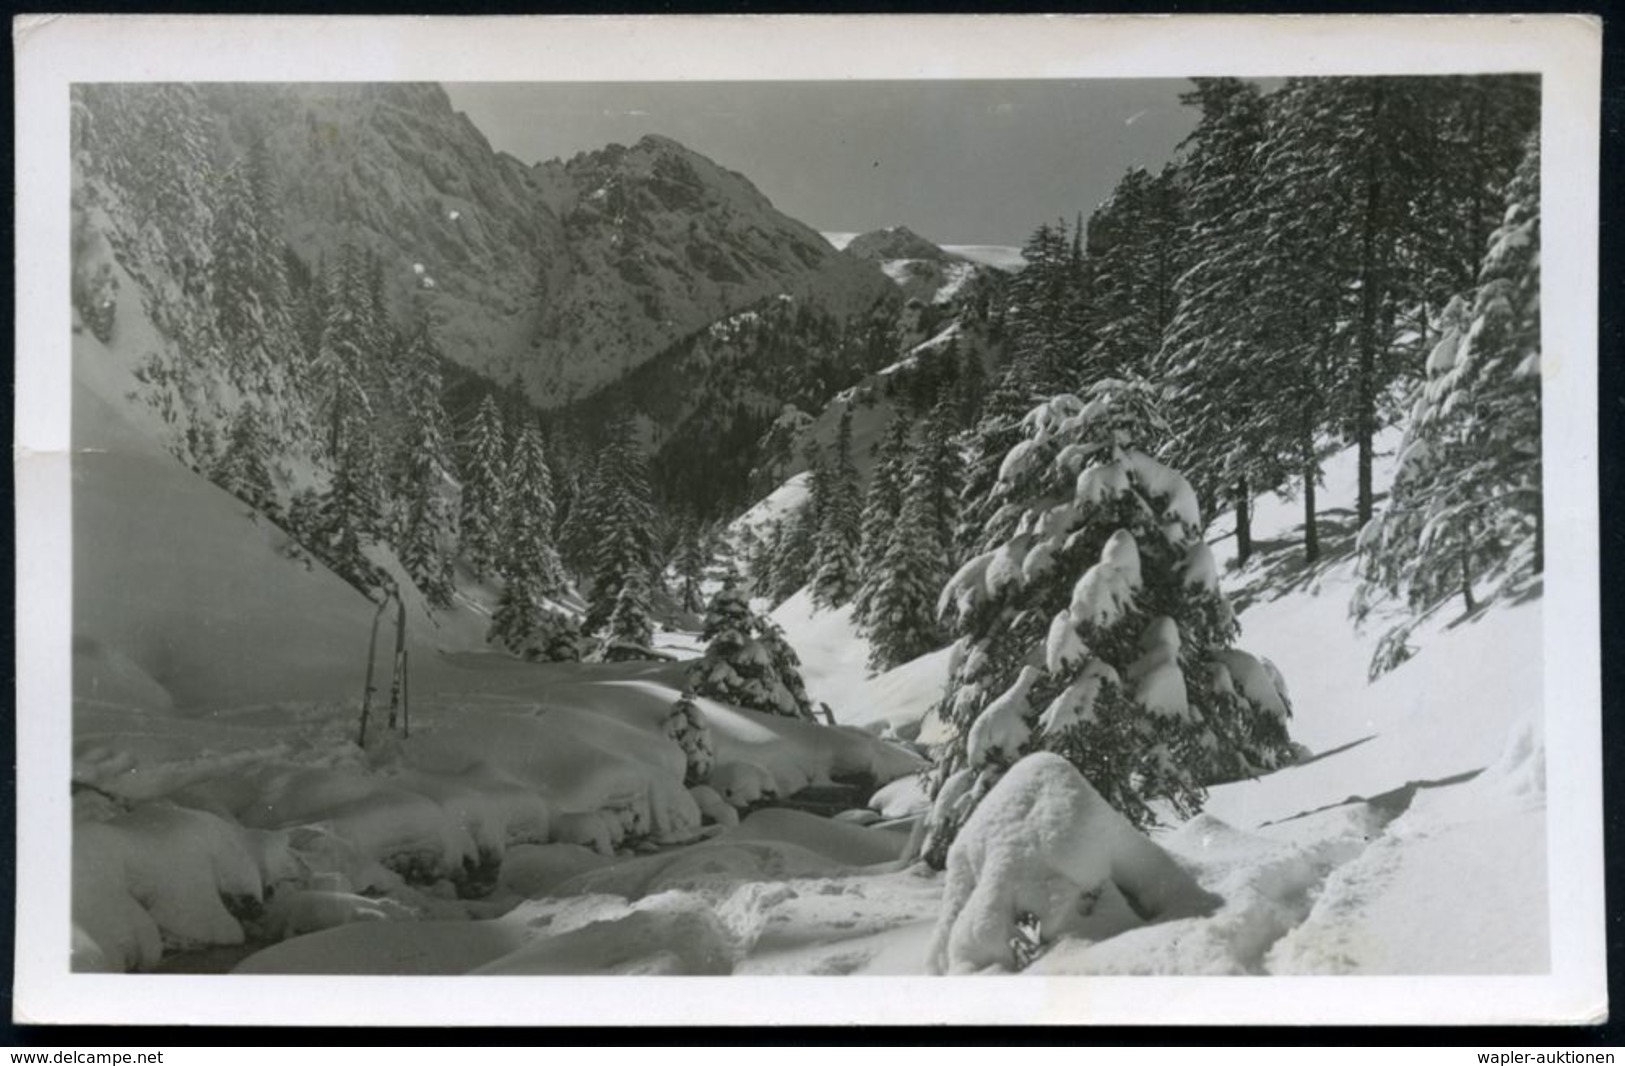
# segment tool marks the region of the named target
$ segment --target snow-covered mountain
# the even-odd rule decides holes
[[[385,297],[398,313],[414,295],[430,304],[439,344],[448,357],[497,381],[520,381],[535,404],[549,407],[586,395],[718,318],[782,291],[807,297],[840,314],[865,309],[891,291],[882,273],[870,264],[837,254],[814,230],[780,213],[747,179],[661,136],[533,166],[496,151],[436,84],[208,85],[153,101],[166,123],[223,138],[226,155],[240,155],[262,142],[286,242],[307,267],[334,256],[348,242],[379,256]],[[77,103],[83,127],[101,141],[149,135],[140,95],[111,89],[83,94]]]
[[[876,261],[912,259],[927,259],[944,262],[959,258],[949,254],[940,247],[906,227],[900,225],[862,233],[852,239],[843,249],[849,254]]]
[[[535,356],[524,373],[533,395],[578,395],[635,367],[683,336],[767,297],[783,294],[799,297],[840,317],[866,310],[889,296],[881,274],[871,266],[834,253],[814,230],[778,212],[748,180],[664,137],[646,136],[629,149],[617,145],[538,168],[535,173],[542,200],[562,223],[568,253],[546,264],[533,337]]]
[[[930,304],[943,304],[970,293],[979,285],[985,284],[986,275],[995,268],[954,253],[922,237],[905,226],[894,226],[857,235],[844,244],[843,250],[848,255],[876,263],[893,282],[897,284],[907,299],[917,299]]]

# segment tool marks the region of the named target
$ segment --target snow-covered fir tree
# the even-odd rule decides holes
[[[1084,261],[1091,327],[1086,348],[1082,352],[1077,380],[1081,386],[1108,377],[1149,372],[1175,308],[1174,282],[1177,275],[1182,178],[1172,165],[1155,176],[1140,168],[1132,169],[1117,185],[1110,199],[1094,212],[1087,227]]]
[[[812,591],[814,602],[821,607],[840,607],[849,602],[856,591],[860,580],[858,551],[861,537],[861,520],[857,471],[851,454],[852,410],[849,404],[843,408],[839,425],[834,466],[828,474],[827,496],[816,540],[813,560]]]
[[[380,540],[383,533],[376,464],[369,430],[340,437],[340,449],[333,459],[331,477],[324,491],[317,495],[311,528],[296,532],[311,551],[343,579],[370,597],[381,594],[390,587],[390,578],[369,558],[367,548]]]
[[[937,599],[943,583],[953,571],[955,520],[961,465],[952,437],[952,406],[941,402],[919,428],[918,439],[908,459],[899,515],[892,525],[885,552],[865,588],[865,627],[871,643],[870,669],[882,672],[942,646],[944,634],[937,617]]]
[[[805,686],[800,660],[781,628],[767,616],[756,615],[754,621],[758,644],[766,653],[769,666],[778,683],[772,708],[773,712],[815,721],[815,708]]]
[[[744,575],[749,583],[749,587],[756,595],[771,597],[774,589],[773,569],[775,556],[775,541],[782,543],[782,523],[775,521],[766,524],[759,533],[755,527],[746,526],[740,536],[740,555],[744,562]]]
[[[775,625],[752,611],[744,591],[731,583],[717,592],[708,607],[703,636],[707,643],[705,653],[688,668],[688,681],[694,693],[728,703],[777,715],[812,719],[814,713],[799,671],[799,661]]]
[[[268,440],[256,405],[248,402],[239,408],[233,418],[226,446],[211,473],[211,479],[219,486],[263,513],[275,518],[279,512],[278,498],[271,470],[273,461]]]
[[[600,454],[591,495],[598,528],[591,583],[590,605],[583,626],[589,634],[603,628],[619,605],[621,590],[636,577],[646,613],[649,577],[656,564],[655,515],[644,459],[638,447],[633,420],[626,414],[617,419]]]
[[[506,518],[506,479],[503,468],[506,446],[502,416],[494,397],[486,394],[464,436],[460,523],[462,555],[477,573],[492,574],[498,572],[503,555],[502,535]]]
[[[634,568],[627,572],[618,591],[600,643],[597,656],[601,661],[612,662],[654,658],[651,648],[653,641],[653,625],[650,615],[648,577],[645,571]]]
[[[901,512],[867,595],[866,629],[871,646],[870,670],[885,671],[942,646],[944,633],[937,619],[937,597],[949,573],[947,552],[936,525],[933,484],[927,471],[915,469],[904,494]]]
[[[396,466],[395,492],[399,516],[395,538],[397,554],[415,584],[435,607],[450,607],[453,591],[453,557],[457,540],[456,509],[452,499],[451,457],[446,437],[446,419],[441,403],[441,377],[437,355],[426,315],[419,320],[407,336],[400,372],[403,404],[407,413]]]
[[[1006,768],[1029,751],[1048,750],[1067,756],[1114,807],[1141,827],[1152,822],[1158,800],[1187,815],[1200,807],[1206,783],[1281,765],[1289,755],[1286,690],[1272,666],[1232,647],[1237,629],[1205,541],[1195,494],[1184,478],[1152,457],[1151,451],[1166,432],[1150,386],[1108,379],[1079,397],[1064,394],[1033,410],[1025,421],[1026,437],[1007,454],[995,492],[1001,501],[979,553],[944,586],[940,603],[958,636],[949,695],[941,712],[951,731],[938,779],[925,856],[940,865],[959,825]]]
[[[540,626],[540,615],[542,611],[542,594],[534,581],[521,575],[506,581],[487,633],[487,640],[505,648],[514,654],[529,658],[535,635]]]
[[[1023,418],[1041,398],[1032,387],[1022,363],[1010,362],[1001,370],[996,385],[985,398],[977,425],[965,436],[964,467],[957,502],[957,517],[953,539],[955,557],[963,559],[974,553],[985,536],[987,526],[993,515],[997,499],[993,492],[1005,455],[1023,437]]]
[[[707,780],[715,763],[715,748],[709,724],[695,703],[696,695],[692,690],[685,690],[674,704],[666,719],[664,729],[665,735],[676,743],[683,751],[686,761],[684,784],[689,787],[701,784]]]
[[[965,461],[959,445],[954,405],[946,397],[934,406],[919,428],[917,444],[911,457],[908,477],[911,483],[921,481],[934,535],[952,567],[958,558],[955,543],[960,507],[959,497],[965,476]]]
[[[672,563],[676,582],[676,594],[679,607],[684,611],[694,614],[703,612],[705,604],[701,588],[708,559],[706,534],[689,515],[679,526],[678,539]]]
[[[775,604],[787,599],[811,580],[813,560],[817,542],[818,517],[820,512],[816,495],[811,495],[786,515],[775,530],[772,555],[772,589],[768,596]]]
[[[527,423],[518,432],[507,467],[509,489],[504,503],[507,525],[503,546],[505,555],[501,571],[506,579],[522,573],[531,577],[544,594],[555,595],[563,590],[565,583],[562,565],[552,540],[555,514],[551,470],[544,451],[541,432],[533,423]]]
[[[367,450],[373,449],[373,403],[365,383],[371,375],[372,337],[368,333],[367,302],[359,254],[353,245],[346,245],[326,284],[327,296],[314,372],[318,407],[326,458],[337,463],[341,454],[360,448],[360,438],[367,437]]]
[[[1088,341],[1088,304],[1079,234],[1069,241],[1065,221],[1040,225],[1021,250],[1025,265],[1011,282],[1005,320],[1010,363],[1022,365],[1031,385],[1044,395],[1070,387],[1075,382],[1077,357]]]
[[[582,657],[580,628],[570,616],[548,604],[546,595],[532,576],[521,573],[506,581],[486,639],[525,659],[548,661],[575,661]]]
[[[1202,111],[1201,121],[1184,143],[1185,219],[1180,235],[1190,265],[1173,284],[1178,308],[1164,335],[1157,366],[1181,415],[1170,449],[1204,497],[1234,507],[1237,560],[1244,564],[1252,554],[1251,503],[1255,496],[1286,484],[1295,470],[1295,435],[1280,433],[1282,406],[1274,389],[1261,387],[1254,354],[1269,340],[1258,327],[1268,319],[1252,311],[1269,271],[1265,206],[1258,199],[1255,159],[1264,141],[1267,102],[1257,85],[1238,78],[1199,79],[1181,101]]]
[[[266,205],[262,194],[257,196],[246,159],[230,165],[219,179],[212,231],[210,274],[214,318],[226,363],[239,387],[264,395],[284,392],[294,350],[281,245],[273,218],[261,217]]]
[[[1404,597],[1415,616],[1424,615],[1458,594],[1467,613],[1495,592],[1494,580],[1540,572],[1543,564],[1540,378],[1540,218],[1538,141],[1531,136],[1523,162],[1509,188],[1503,224],[1490,237],[1476,287],[1450,303],[1442,316],[1439,338],[1426,364],[1426,380],[1416,389],[1389,501],[1360,535],[1364,601],[1381,592]],[[1402,656],[1404,625],[1380,647],[1376,670],[1393,665]]]
[[[874,591],[884,573],[883,562],[902,510],[903,491],[906,485],[909,453],[909,421],[899,413],[893,415],[879,444],[860,519],[859,571],[860,585],[854,597],[854,617],[860,624],[867,620]]]

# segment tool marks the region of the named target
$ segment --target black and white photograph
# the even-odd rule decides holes
[[[76,28],[86,40],[41,82],[40,138],[19,165],[40,167],[39,221],[19,217],[18,589],[19,665],[20,843],[50,855],[19,889],[19,1004],[77,1020],[172,1021],[258,999],[256,978],[411,978],[375,1018],[542,1024],[581,1020],[512,978],[662,978],[568,985],[607,1020],[727,1021],[713,977],[734,976],[763,1013],[790,999],[771,978],[830,978],[782,1019],[918,1020],[1582,1021],[1603,1010],[1595,448],[1596,26],[1582,19],[1425,19],[1461,50],[1435,49],[1404,19],[1330,19],[1276,42],[1272,20],[779,19],[465,20],[458,28],[355,19],[252,37],[253,19],[195,19],[219,43],[140,59],[142,35],[183,33],[140,18],[38,26],[34,74]],[[478,986],[532,1008],[495,1019],[457,991]],[[348,61],[349,21],[383,33]],[[420,34],[433,27],[469,44],[436,52]]]

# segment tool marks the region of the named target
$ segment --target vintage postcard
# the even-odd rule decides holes
[[[18,1021],[327,1024],[1593,1022],[1605,1017],[1595,423],[1600,23],[1583,17],[829,17],[825,18],[22,18],[17,21]]]

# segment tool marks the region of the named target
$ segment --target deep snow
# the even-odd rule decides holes
[[[369,604],[323,570],[289,559],[273,527],[157,451],[91,394],[106,448],[80,461],[80,566],[76,605],[74,964],[93,971],[176,965],[206,946],[240,945],[242,973],[924,973],[935,968],[1070,973],[1538,973],[1547,967],[1544,761],[1538,597],[1463,621],[1443,611],[1417,632],[1418,656],[1371,684],[1365,674],[1376,632],[1356,630],[1347,613],[1354,580],[1342,507],[1352,499],[1352,455],[1331,458],[1324,490],[1329,558],[1313,570],[1295,564],[1296,504],[1269,498],[1255,510],[1259,557],[1237,573],[1223,519],[1213,525],[1214,567],[1240,603],[1246,647],[1278,664],[1292,693],[1292,735],[1310,754],[1297,766],[1213,789],[1204,815],[1143,837],[1124,827],[1077,833],[1088,783],[1029,793],[1014,806],[1059,803],[1061,832],[1019,854],[989,847],[942,876],[904,859],[925,795],[915,748],[942,737],[934,711],[948,677],[948,648],[874,677],[848,609],[816,611],[803,591],[773,612],[802,659],[810,696],[834,708],[837,729],[698,701],[713,735],[717,763],[705,787],[684,787],[685,757],[663,728],[683,681],[683,662],[541,666],[473,650],[472,627],[412,619],[412,738],[377,729],[366,752],[353,744]],[[1135,908],[1118,877],[1096,877],[1125,841],[1203,906]],[[1013,925],[1000,893],[1041,889],[1037,868],[1065,870],[1063,897],[1090,900],[1090,920]],[[834,819],[758,804],[856,779],[882,786],[863,811]],[[780,514],[805,488],[791,482],[745,521]],[[695,638],[672,632],[665,644],[692,656]],[[961,920],[984,882],[979,917]],[[1002,864],[1014,880],[977,876]]]

